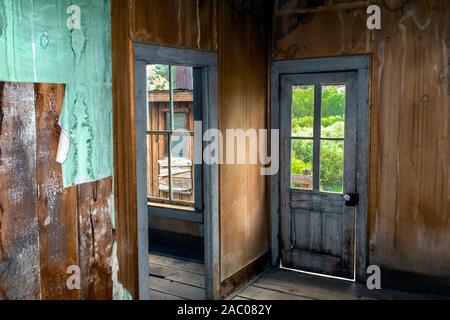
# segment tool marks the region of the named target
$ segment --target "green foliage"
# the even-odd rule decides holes
[[[313,117],[314,113],[314,87],[303,87],[301,88],[295,88],[293,91],[293,118],[299,118],[309,116]]]
[[[321,134],[322,138],[344,138],[345,134],[345,122],[342,120],[336,122],[329,126],[322,126]],[[328,119],[330,118],[325,118]]]
[[[312,169],[313,161],[313,141],[306,140],[302,140],[300,141],[293,141],[292,150],[293,148],[292,157],[294,159],[301,159],[301,161],[309,165]]]
[[[342,117],[345,113],[345,91],[343,87],[335,86],[325,86],[323,88],[322,111],[322,116],[325,117],[339,116]]]
[[[292,161],[292,174],[297,175],[302,175],[305,170],[312,171],[312,165],[313,164],[309,163],[308,164],[296,158],[293,158]]]
[[[342,117],[345,113],[345,90],[339,86],[324,86],[322,90],[322,116],[327,117],[338,116]],[[298,87],[293,89],[293,118],[299,118],[314,115],[314,89],[313,85],[308,87]]]
[[[162,91],[169,90],[169,70],[168,66],[162,65],[152,65],[148,67],[147,77],[148,79],[148,87],[150,91]]]
[[[344,167],[344,161],[343,157],[344,153],[344,143],[340,142],[328,141],[322,141],[321,152],[321,161],[320,176],[321,186],[322,190],[327,191],[338,192],[342,192],[342,183]]]
[[[338,122],[344,122],[344,117],[342,116],[331,116],[323,118],[322,119],[322,126],[325,127],[329,127],[333,125]]]

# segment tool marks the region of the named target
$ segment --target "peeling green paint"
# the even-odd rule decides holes
[[[113,246],[112,255],[112,270],[113,292],[113,299],[116,300],[133,300],[132,296],[126,288],[124,288],[122,284],[118,281],[118,277],[119,267],[117,253],[117,242],[115,242]]]
[[[63,166],[64,185],[68,187],[109,177],[113,175],[112,136],[112,95],[110,17],[110,0],[0,0],[0,81],[62,83],[66,83],[67,89],[60,124],[65,132],[69,134],[71,142],[68,159]],[[74,4],[81,8],[81,29],[69,30],[67,26],[68,15],[67,8]]]

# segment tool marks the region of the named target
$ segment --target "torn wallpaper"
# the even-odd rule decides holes
[[[60,124],[68,139],[63,139],[67,145],[61,147],[65,152],[63,168],[64,183],[66,187],[102,179],[113,175],[112,128],[112,87],[111,64],[110,19],[110,0],[0,0],[0,81],[62,83],[66,84],[66,94]]]

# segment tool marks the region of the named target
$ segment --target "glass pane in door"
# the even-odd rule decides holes
[[[339,193],[343,192],[344,161],[344,141],[333,141],[321,140],[320,161],[320,191],[326,192]]]
[[[345,117],[346,95],[346,85],[323,85],[322,89],[321,132],[321,138],[337,138],[344,139],[345,135]]]
[[[291,173],[291,188],[313,190],[313,140],[297,139],[293,139],[292,144],[291,167],[292,168]]]
[[[312,138],[314,133],[314,86],[294,86],[292,96],[292,136],[295,137]]]

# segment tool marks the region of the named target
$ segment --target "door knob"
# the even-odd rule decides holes
[[[345,205],[350,207],[354,207],[358,205],[359,203],[359,194],[355,194],[357,193],[353,194],[346,194],[344,195]]]

